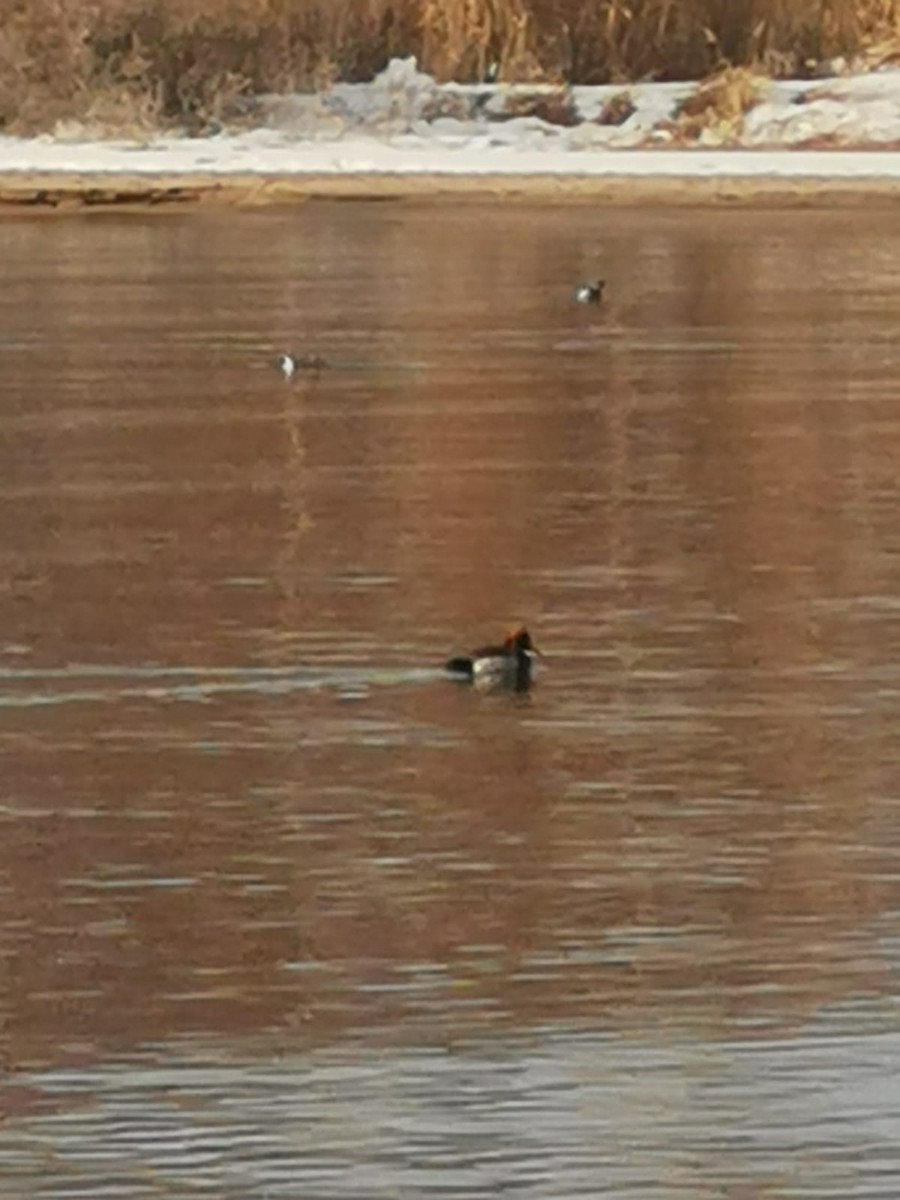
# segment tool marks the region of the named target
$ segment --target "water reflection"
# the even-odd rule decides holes
[[[319,1053],[299,1059],[260,1053],[253,1062],[229,1062],[165,1046],[165,1065],[54,1072],[40,1076],[41,1100],[19,1093],[17,1120],[0,1134],[7,1180],[32,1196],[60,1195],[35,1166],[41,1156],[51,1154],[68,1181],[62,1195],[117,1194],[140,1198],[191,1190],[230,1195],[369,1197],[411,1191],[418,1195],[592,1196],[609,1190],[660,1200],[689,1200],[709,1196],[888,1196],[895,1176],[898,1048],[896,1033],[837,1035],[825,1022],[789,1044],[630,1041],[573,1034],[537,1037],[490,1046]]]
[[[595,1194],[598,1187],[658,1196],[887,1196],[900,1163],[876,1113],[897,1118],[897,1100],[874,1066],[894,1054],[898,880],[896,705],[900,696],[895,381],[900,360],[891,316],[900,245],[888,216],[851,224],[835,213],[594,213],[586,209],[351,204],[273,215],[5,223],[9,284],[1,295],[0,634],[0,949],[4,1058],[14,1073],[0,1149],[21,1195],[156,1194],[201,1169],[169,1140],[186,1121],[221,1193],[356,1195],[435,1189],[447,1168],[451,1194]],[[450,684],[436,668],[456,649],[490,640],[523,619],[548,657],[530,696],[481,696]],[[571,305],[571,288],[600,250],[611,300],[600,309]],[[341,369],[284,382],[275,361],[284,347],[341,362]],[[327,1162],[296,1130],[336,1130]],[[462,1130],[445,1130],[477,1080]],[[812,1175],[800,1181],[790,1164],[805,1146]]]

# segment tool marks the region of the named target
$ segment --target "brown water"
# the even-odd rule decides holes
[[[625,1197],[664,1200],[890,1197],[900,1195],[900,292],[900,226],[894,216],[765,212],[593,212],[586,207],[367,204],[318,202],[281,214],[3,222],[0,312],[0,1038],[0,1196],[11,1198]],[[495,636],[525,620],[547,658],[531,696],[477,696],[432,669],[448,655]],[[282,348],[325,355],[335,368],[286,384],[273,364]],[[572,306],[569,287],[599,267],[609,279],[606,308]]]

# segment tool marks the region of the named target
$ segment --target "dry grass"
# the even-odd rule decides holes
[[[314,89],[336,79],[355,80],[372,77],[393,55],[417,55],[421,67],[441,79],[480,79],[492,63],[499,64],[501,79],[591,83],[640,79],[702,78],[725,67],[747,67],[770,74],[804,74],[831,57],[854,58],[871,46],[873,59],[890,59],[900,46],[900,0],[0,0],[0,127],[16,132],[49,127],[62,118],[152,126],[172,121],[199,128],[234,111],[242,96],[263,92]]]
[[[601,125],[619,126],[625,123],[636,110],[636,106],[627,90],[615,94],[605,102],[596,122]]]
[[[696,91],[678,106],[673,124],[673,133],[678,141],[695,142],[706,130],[714,133],[718,142],[726,142],[738,134],[745,114],[759,101],[762,79],[747,68],[735,67],[722,70],[703,82]]]

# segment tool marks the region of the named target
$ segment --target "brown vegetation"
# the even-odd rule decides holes
[[[849,57],[876,45],[881,59],[890,58],[900,27],[900,0],[0,0],[0,128],[19,131],[47,127],[64,117],[146,127],[174,120],[197,128],[233,113],[240,96],[317,88],[333,80],[369,79],[393,56],[417,55],[421,67],[441,79],[479,79],[496,62],[501,79],[594,83],[649,78],[701,78],[722,67],[745,66],[770,74],[803,74],[834,55]]]
[[[505,101],[500,119],[509,119],[525,117],[535,117],[553,125],[564,126],[573,126],[579,123],[580,118],[570,90],[562,87],[555,87],[549,90],[532,93],[512,94]]]
[[[761,79],[745,67],[727,68],[701,83],[697,90],[678,105],[673,123],[673,132],[678,140],[692,142],[698,139],[704,131],[713,131],[721,143],[738,134],[744,116],[760,99]]]

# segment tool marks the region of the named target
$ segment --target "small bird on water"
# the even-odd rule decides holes
[[[605,280],[597,279],[597,280],[579,285],[575,290],[573,294],[573,298],[577,303],[592,304],[600,303],[605,285]]]
[[[278,363],[279,367],[286,380],[290,379],[298,370],[319,371],[328,367],[327,361],[317,355],[306,355],[298,357],[285,353],[280,356]]]
[[[484,689],[504,688],[519,692],[528,691],[531,685],[533,658],[541,653],[534,644],[528,631],[523,625],[508,633],[502,645],[485,646],[475,650],[469,655],[453,657],[446,662],[445,669],[462,680]]]

